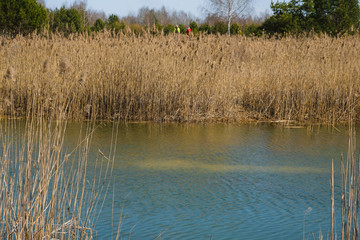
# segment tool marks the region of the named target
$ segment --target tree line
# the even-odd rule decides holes
[[[260,17],[246,17],[238,15],[222,15],[216,11],[209,12],[206,18],[201,20],[182,11],[168,11],[163,7],[157,10],[146,7],[141,8],[136,15],[134,14],[121,18],[114,14],[107,17],[105,13],[87,9],[85,1],[76,1],[70,6],[52,10],[45,7],[43,1],[29,0],[1,0],[0,5],[0,30],[2,34],[27,34],[35,32],[41,33],[45,30],[60,33],[66,36],[76,33],[89,33],[109,30],[116,34],[120,32],[140,34],[144,32],[149,32],[153,34],[172,34],[176,25],[178,25],[181,33],[185,34],[187,26],[191,28],[193,34],[203,33],[212,34],[222,34],[255,36],[281,34],[299,34],[313,32],[334,35],[357,32],[359,27],[360,13],[358,0],[291,0],[287,2],[271,2],[272,15],[264,15]]]
[[[335,36],[347,33],[353,34],[358,30],[360,17],[359,2],[358,0],[292,0],[287,3],[283,2],[271,2],[271,8],[274,14],[261,25],[261,29],[271,34],[281,34],[286,33],[291,34],[295,34],[307,32],[326,33]]]

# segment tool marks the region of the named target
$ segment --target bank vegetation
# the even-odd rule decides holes
[[[112,170],[112,159],[99,154],[95,163],[99,170],[88,172],[89,153],[94,125],[89,123],[79,131],[78,145],[74,148],[70,149],[64,146],[66,128],[67,123],[54,116],[66,118],[64,108],[59,108],[56,115],[45,117],[47,118],[30,116],[28,120],[5,119],[0,121],[0,212],[0,239],[94,239],[97,235],[95,227],[100,214],[110,185],[104,183],[104,178],[111,178]]]
[[[98,120],[200,122],[207,121],[286,121],[334,123],[348,120],[350,111],[355,113],[355,119],[359,118],[360,64],[360,40],[358,35],[338,38],[325,36],[268,38],[233,36],[200,35],[195,37],[180,35],[154,36],[150,34],[141,36],[119,34],[115,36],[109,31],[93,35],[74,35],[66,38],[53,34],[48,38],[40,37],[36,35],[24,37],[19,35],[13,39],[2,38],[0,49],[0,115],[9,117],[44,116],[56,115],[60,107],[64,107],[68,118],[75,120],[84,120],[93,116]]]

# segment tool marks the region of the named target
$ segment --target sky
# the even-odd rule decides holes
[[[137,14],[138,10],[142,7],[146,6],[150,8],[160,9],[163,5],[168,10],[172,11],[173,10],[179,11],[182,10],[193,15],[194,16],[199,18],[203,17],[200,9],[206,2],[206,0],[87,0],[87,5],[89,9],[104,11],[107,15],[114,14],[123,17],[129,15],[130,13]],[[251,15],[258,15],[267,10],[271,14],[270,4],[272,0],[252,0],[252,6],[253,10]],[[64,5],[67,6],[71,5],[75,0],[45,0],[46,7],[52,9],[59,8]]]

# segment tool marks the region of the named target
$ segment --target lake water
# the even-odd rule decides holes
[[[99,161],[108,162],[100,153],[109,157],[116,146],[112,178],[103,179],[104,188],[109,186],[102,210],[96,225],[96,239],[110,239],[116,235],[121,215],[121,223],[120,239],[288,239],[312,239],[322,233],[326,240],[330,229],[330,194],[331,160],[334,160],[336,172],[336,217],[338,236],[340,236],[341,218],[340,207],[340,165],[341,153],[347,154],[348,130],[346,126],[334,128],[317,126],[300,128],[287,128],[281,125],[269,124],[178,124],[132,123],[118,125],[117,137],[114,125],[110,123],[100,123],[93,133],[88,166],[88,178],[91,182],[92,175],[99,172]],[[64,144],[65,151],[71,151],[78,144],[80,124],[69,123]]]
[[[115,145],[111,144],[114,127],[108,123],[99,125],[94,132],[90,154],[89,173],[93,172],[99,148],[106,156],[111,150],[110,146],[116,146],[116,151],[113,177],[105,203],[96,227],[98,239],[107,239],[116,234],[120,213],[122,217],[121,239],[189,239],[304,239],[312,239],[321,232],[326,238],[330,230],[330,182],[331,160],[335,160],[336,174],[336,207],[340,206],[340,163],[341,153],[347,154],[348,132],[347,127],[320,127],[288,128],[279,125],[265,124],[254,125],[250,124],[237,125],[219,124],[152,124],[146,123],[120,124]],[[78,126],[69,124],[66,146],[71,148]],[[336,214],[337,228],[340,236],[341,215],[338,207]]]

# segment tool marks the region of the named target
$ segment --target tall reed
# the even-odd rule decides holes
[[[343,155],[341,158],[341,178],[342,182],[341,201],[341,215],[342,219],[341,226],[341,240],[354,240],[359,238],[359,201],[360,179],[360,161],[356,159],[356,141],[355,136],[356,136],[354,127],[350,123],[348,150],[346,164],[343,160]],[[335,220],[335,216],[334,179],[334,167],[332,163],[331,190],[331,231],[330,240],[337,239]]]
[[[87,129],[85,135],[77,147],[72,150],[63,149],[63,144],[66,128],[66,122],[51,118],[47,119],[31,116],[25,122],[12,119],[7,119],[0,122],[0,200],[0,239],[92,239],[95,235],[94,228],[106,190],[109,186],[102,186],[102,179],[111,175],[111,161],[108,161],[102,171],[92,179],[87,175],[87,169],[89,150],[89,146],[91,139],[92,123]],[[57,115],[65,119],[65,111],[58,110]],[[79,138],[84,134],[79,131]]]
[[[360,80],[360,52],[359,36],[351,36],[344,38],[334,38],[322,36],[274,39],[219,36],[201,36],[194,38],[183,36],[158,36],[146,35],[139,37],[131,35],[119,35],[115,37],[106,32],[89,36],[72,36],[68,38],[53,35],[46,39],[38,36],[24,37],[19,36],[6,42],[0,49],[0,115],[26,116],[30,112],[36,112],[45,116],[57,112],[58,106],[68,106],[68,116],[72,119],[80,120],[89,118],[90,114],[95,114],[97,119],[112,119],[150,121],[224,121],[263,120],[289,120],[333,123],[347,120],[350,111],[360,112],[359,100]]]

